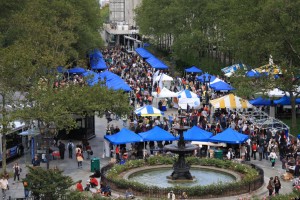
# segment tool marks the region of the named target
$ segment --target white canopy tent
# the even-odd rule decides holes
[[[192,108],[199,108],[200,106],[200,100],[197,95],[189,90],[184,90],[177,93],[178,97],[178,101],[173,101],[174,103],[174,107],[179,107],[183,109],[187,109],[187,105],[188,105]]]
[[[178,95],[174,92],[171,91],[165,87],[164,87],[158,95],[157,92],[152,92],[152,96],[158,98],[166,98],[177,97]]]
[[[173,78],[172,77],[165,74],[162,74],[158,75],[155,79],[156,82],[161,80],[162,81],[173,81]]]

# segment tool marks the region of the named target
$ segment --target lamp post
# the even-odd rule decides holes
[[[50,140],[53,139],[54,134],[55,136],[56,131],[56,127],[54,125],[50,125],[47,127],[42,124],[39,127],[41,135],[42,135],[43,139],[46,143],[46,155],[47,169],[49,169],[49,164],[50,154],[49,156],[50,152]]]

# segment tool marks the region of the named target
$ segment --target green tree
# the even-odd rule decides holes
[[[20,115],[14,115],[13,110],[8,110],[6,105],[17,105],[20,103],[15,94],[20,93],[24,96],[28,94],[32,89],[37,81],[42,77],[50,80],[57,66],[62,65],[68,67],[77,64],[81,64],[86,67],[86,53],[92,48],[99,47],[103,44],[99,33],[101,29],[100,9],[96,1],[83,0],[79,2],[73,0],[61,1],[57,0],[49,1],[37,0],[21,1],[14,0],[10,1],[1,1],[0,5],[3,10],[0,14],[0,51],[1,55],[0,60],[0,76],[1,116],[2,114],[1,123],[2,127],[1,132],[2,136],[3,152],[6,152],[6,135],[10,129],[10,123],[16,119]],[[6,155],[2,153],[2,165],[4,170],[6,170]]]
[[[33,197],[39,199],[59,199],[62,197],[64,197],[71,186],[74,185],[72,178],[67,176],[63,175],[63,171],[61,171],[57,169],[46,170],[42,168],[38,167],[28,167],[29,171],[25,180],[24,181],[28,182],[28,187],[31,192]]]
[[[300,50],[300,41],[298,36],[299,22],[299,8],[300,2],[294,1],[240,1],[232,0],[229,4],[230,8],[227,14],[226,26],[231,28],[226,29],[226,38],[228,45],[232,47],[235,57],[239,58],[246,63],[253,66],[260,66],[267,63],[270,55],[274,57],[274,63],[280,66],[282,70],[282,78],[276,79],[271,76],[259,79],[260,84],[252,86],[253,95],[259,89],[263,91],[277,87],[289,94],[291,98],[292,114],[292,125],[291,129],[292,133],[295,131],[296,125],[295,99],[300,95],[298,88],[299,84]],[[245,80],[239,78],[234,86],[238,88],[240,83]]]
[[[17,111],[19,118],[20,118],[29,122],[35,120],[42,122],[47,126],[54,123],[58,130],[75,128],[76,124],[76,120],[73,116],[94,116],[96,111],[101,118],[107,109],[108,110],[119,115],[130,113],[130,108],[127,94],[122,91],[117,91],[111,90],[99,84],[92,87],[68,84],[68,86],[53,89],[52,84],[45,81],[38,84],[30,89],[26,98],[26,106],[22,109]]]

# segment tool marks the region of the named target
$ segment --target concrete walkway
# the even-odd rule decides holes
[[[91,161],[86,159],[83,162],[83,168],[78,170],[76,158],[70,159],[68,157],[68,152],[66,151],[64,160],[54,160],[50,162],[50,168],[54,168],[56,165],[59,169],[63,170],[65,175],[72,177],[74,181],[81,180],[84,186],[92,173],[90,167]],[[103,137],[105,134],[106,123],[106,119],[102,118],[96,118],[95,122],[96,126],[96,137],[89,141],[90,144],[94,153],[93,158],[95,157],[100,158],[100,163],[101,167],[109,163],[110,158],[102,158],[104,145],[103,142]],[[283,172],[280,161],[277,161],[275,168],[271,168],[271,162],[266,160],[261,161],[255,160],[251,160],[251,162],[263,168],[265,173],[265,181],[267,184],[269,177],[280,176]],[[14,182],[12,177],[9,180],[10,190],[7,191],[7,200],[9,196],[12,198],[24,198],[24,190],[21,180],[19,183],[18,181]],[[8,164],[8,171],[12,171],[12,165],[17,161],[21,165],[22,171],[20,178],[24,178],[27,171],[26,165],[31,165],[31,161],[29,153],[20,158]],[[250,194],[241,195],[237,197],[233,197],[219,198],[225,200],[238,199],[241,197],[257,197],[261,199],[269,194],[267,190],[266,185],[260,189]],[[292,190],[292,182],[286,182],[281,180],[282,185],[282,189],[280,191],[281,194],[290,193]],[[122,128],[122,124],[121,120],[110,122]],[[172,110],[165,112],[165,116],[178,111]],[[41,162],[41,167],[46,168],[46,164]],[[72,141],[76,144],[80,141]],[[68,141],[64,141],[66,145]]]

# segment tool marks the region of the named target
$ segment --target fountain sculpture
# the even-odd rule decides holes
[[[186,116],[179,116],[180,121],[180,125],[173,128],[178,132],[178,133],[180,137],[178,142],[176,146],[176,144],[173,144],[167,145],[163,148],[167,151],[169,151],[173,153],[178,154],[178,158],[175,162],[173,166],[173,171],[171,175],[168,178],[175,181],[192,181],[193,177],[190,172],[190,166],[187,162],[186,164],[185,158],[186,154],[190,154],[191,153],[198,147],[194,146],[196,145],[186,144],[183,136],[183,132],[189,129],[191,127],[185,126],[183,124],[183,120]]]

